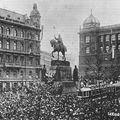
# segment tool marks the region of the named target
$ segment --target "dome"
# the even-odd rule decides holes
[[[91,12],[91,15],[87,18],[85,20],[83,24],[83,28],[87,28],[100,27],[100,23],[98,19],[93,16]]]
[[[37,9],[37,4],[35,3],[34,2],[33,9],[30,14],[30,17],[36,16],[40,16],[40,14],[38,10]]]

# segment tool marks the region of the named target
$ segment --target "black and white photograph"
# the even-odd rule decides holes
[[[0,0],[0,120],[120,120],[120,0]]]

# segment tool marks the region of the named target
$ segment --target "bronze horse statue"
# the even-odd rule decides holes
[[[59,59],[59,52],[61,52],[63,56],[63,59],[66,60],[65,53],[67,50],[66,46],[61,43],[61,44],[56,41],[57,40],[51,39],[53,40],[50,40],[51,47],[53,47],[52,56],[53,57],[54,57],[53,53],[56,52],[58,52],[58,61]]]

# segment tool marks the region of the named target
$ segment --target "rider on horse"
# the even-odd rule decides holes
[[[57,40],[57,41],[59,45],[63,45],[63,42],[60,34],[59,34],[57,39],[56,36],[54,36],[55,40]]]

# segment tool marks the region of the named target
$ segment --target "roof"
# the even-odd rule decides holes
[[[100,22],[99,21],[96,17],[95,18],[91,12],[91,15],[85,19],[84,23],[83,24],[83,28],[97,27],[101,26],[100,25]]]
[[[30,17],[35,16],[40,16],[40,14],[38,10],[37,9],[37,4],[36,3],[33,5],[33,9],[30,14]]]
[[[20,22],[25,22],[25,16],[27,15],[22,15],[22,14],[11,11],[4,9],[0,8],[0,16],[3,17],[8,18],[13,20],[22,21]]]

